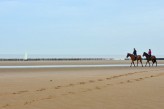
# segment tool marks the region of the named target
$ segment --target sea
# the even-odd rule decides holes
[[[41,59],[46,58],[44,59],[50,58],[54,58],[59,59],[57,58],[64,59],[72,59],[79,58],[81,59],[86,58],[90,59],[89,58],[93,59],[91,58],[95,59],[93,58],[100,58],[110,60],[123,60],[127,59],[126,56],[127,55],[53,55],[37,54],[30,54],[24,53],[26,54],[0,54],[0,59],[27,59],[25,58],[32,59],[36,59],[43,58]],[[157,58],[164,58],[164,55],[156,55]]]

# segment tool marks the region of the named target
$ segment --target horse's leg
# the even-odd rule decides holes
[[[148,60],[149,66],[150,68],[150,62]]]
[[[138,59],[137,61],[137,68],[138,66]]]
[[[140,60],[140,62],[143,68],[142,60]]]
[[[157,61],[158,60],[154,59],[154,63],[152,64],[156,63],[156,68],[157,66]]]
[[[131,68],[132,65],[132,61],[130,66]]]
[[[134,60],[133,63],[133,64],[135,68]]]
[[[146,68],[147,65],[147,61],[145,66]]]
[[[152,60],[152,67],[153,65],[155,62],[156,61]]]

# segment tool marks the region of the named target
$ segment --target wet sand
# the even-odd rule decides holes
[[[64,68],[60,69],[52,68],[43,68],[11,69],[0,69],[0,84],[1,88],[0,93],[0,109],[163,109],[164,107],[163,100],[164,102],[164,67],[160,66],[161,67],[110,67],[88,68]],[[88,64],[126,64],[131,61],[81,61],[65,62],[63,61],[61,62],[1,62],[0,65],[57,65]],[[163,61],[158,62],[163,64]]]

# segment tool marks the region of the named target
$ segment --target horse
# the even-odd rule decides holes
[[[142,59],[141,55],[137,55],[137,56],[136,58],[133,54],[127,53],[127,59],[130,55],[132,61],[131,64],[130,68],[131,67],[133,63],[134,67],[135,67],[134,61],[138,60],[137,61],[137,65],[138,67],[138,62],[139,60],[143,68]]]
[[[156,58],[155,56],[151,56],[151,58],[145,51],[143,54],[143,58],[145,56],[147,61],[145,66],[145,68],[148,62],[149,64],[149,68],[150,66],[150,62],[148,61],[152,61],[152,67],[154,63],[156,63],[156,67],[157,67],[157,63]]]

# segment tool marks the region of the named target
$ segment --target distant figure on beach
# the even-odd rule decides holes
[[[134,47],[133,55],[135,56],[135,60],[137,57],[137,52],[135,48]]]
[[[152,55],[151,49],[149,49],[148,54],[150,57],[151,59],[151,53]]]

